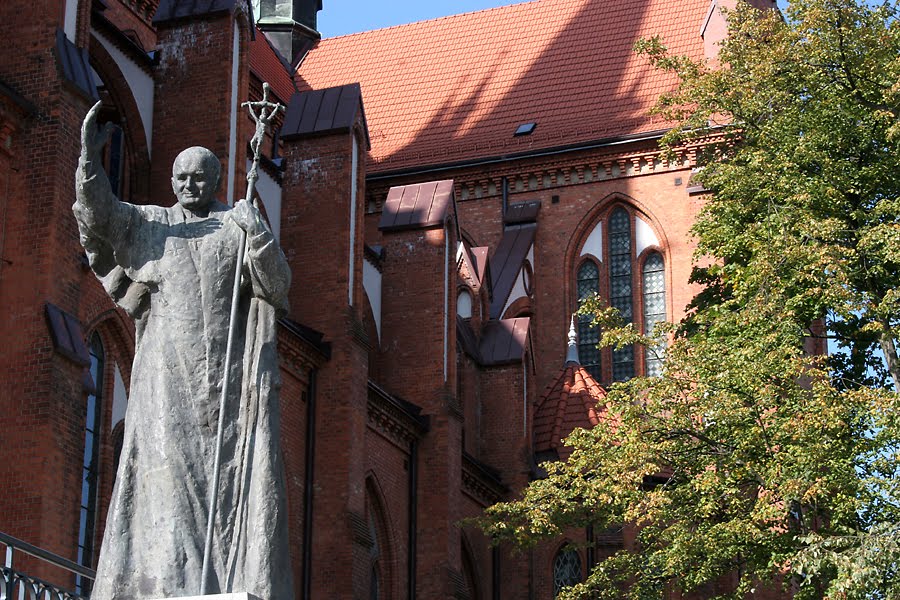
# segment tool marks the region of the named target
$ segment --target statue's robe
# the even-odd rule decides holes
[[[134,600],[199,594],[222,384],[240,229],[228,216],[229,207],[214,201],[208,215],[201,218],[182,207],[137,206],[115,200],[103,170],[82,159],[76,181],[77,201],[73,207],[89,261],[111,296],[135,318],[137,335],[122,452],[103,539],[92,600]],[[282,464],[279,450],[278,389],[275,318],[285,310],[290,274],[283,253],[271,233],[267,230],[249,238],[235,334],[225,424],[220,487],[208,593],[246,591],[266,600],[293,599]]]

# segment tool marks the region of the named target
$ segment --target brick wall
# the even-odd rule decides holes
[[[367,523],[364,487],[368,344],[361,322],[362,248],[362,206],[358,206],[355,243],[353,307],[348,302],[350,240],[349,235],[352,132],[324,137],[287,141],[284,147],[285,173],[284,177],[281,240],[293,272],[293,281],[290,297],[293,317],[323,333],[332,346],[332,358],[323,365],[319,376],[316,434],[316,491],[314,499],[312,597],[359,597],[367,591],[369,574],[367,559],[370,548],[360,530]],[[357,176],[365,177],[362,167]]]
[[[205,146],[217,155],[222,165],[222,182],[218,198],[225,200],[229,183],[227,179],[230,151],[234,27],[239,27],[240,47],[237,94],[239,116],[245,111],[239,104],[248,98],[249,68],[247,59],[249,31],[243,19],[235,19],[226,12],[207,17],[163,23],[158,30],[158,51],[159,63],[155,70],[154,128],[151,177],[152,203],[169,206],[174,203],[170,182],[172,164],[177,154],[190,145]],[[234,158],[235,163],[234,196],[235,201],[241,198],[246,188],[246,145],[252,133],[248,120],[240,116],[236,121],[238,127]]]
[[[0,7],[0,35],[16,41],[16,52],[5,52],[0,59],[0,79],[34,107],[34,114],[21,116],[3,165],[2,265],[0,269],[0,302],[5,316],[0,321],[0,359],[4,365],[0,409],[8,417],[7,434],[0,450],[0,474],[14,491],[0,500],[0,530],[74,559],[84,424],[83,366],[54,352],[44,314],[44,304],[49,301],[78,317],[82,275],[80,253],[71,205],[74,200],[74,173],[78,155],[80,121],[90,101],[60,77],[54,50],[56,30],[63,24],[58,2],[40,1],[27,3],[3,3]],[[34,574],[60,578],[63,574],[35,566]]]

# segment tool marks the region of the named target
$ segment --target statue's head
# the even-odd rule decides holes
[[[172,173],[172,186],[179,203],[184,207],[190,210],[203,210],[213,202],[220,183],[221,166],[217,157],[209,150],[202,147],[196,146],[185,149],[177,156],[173,164]]]

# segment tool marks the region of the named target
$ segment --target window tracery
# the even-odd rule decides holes
[[[564,588],[572,586],[582,581],[581,559],[577,551],[571,548],[562,548],[555,556],[553,568],[554,598],[559,595]]]

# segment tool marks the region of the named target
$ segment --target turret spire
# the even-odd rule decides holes
[[[565,363],[567,364],[571,363],[580,364],[577,343],[577,335],[575,325],[575,315],[573,314],[571,318],[570,327],[568,334],[568,344]]]

